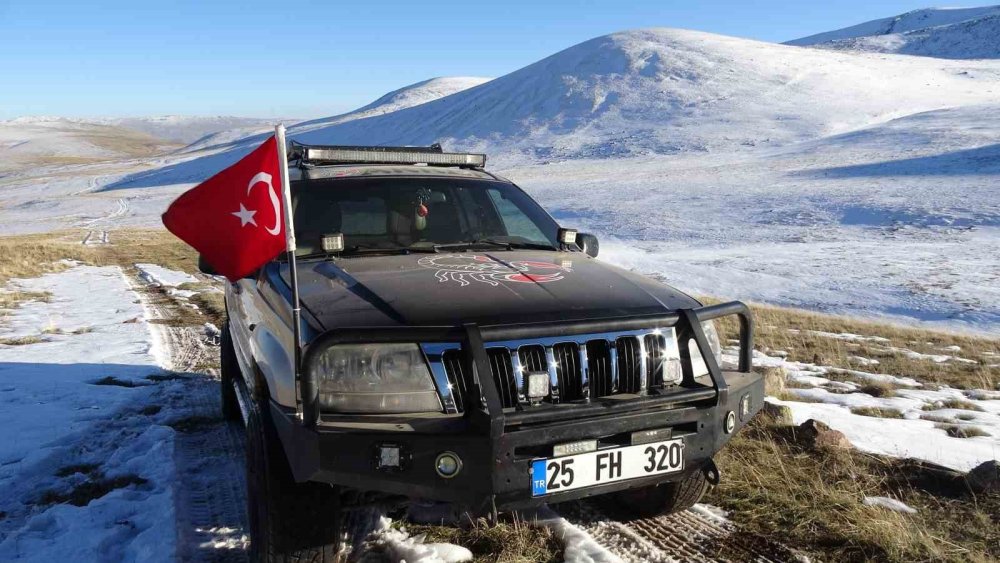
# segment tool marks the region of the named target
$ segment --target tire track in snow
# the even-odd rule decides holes
[[[559,505],[559,513],[570,522],[588,533],[599,543],[626,562],[652,562],[663,563],[686,562],[749,561],[760,563],[777,563],[806,560],[788,548],[764,537],[747,532],[728,520],[713,514],[701,505],[677,514],[630,520],[620,520],[616,510],[604,510],[595,500]]]
[[[198,367],[217,362],[217,349],[202,327],[186,326],[179,327],[153,322],[151,326],[158,340],[155,344],[166,367],[189,377],[183,395],[174,396],[173,401],[183,402],[190,415],[188,425],[178,430],[174,456],[178,481],[175,494],[178,559],[184,561],[247,561],[248,525],[245,510],[246,489],[244,459],[244,438],[242,428],[221,419],[219,409],[219,382],[214,373],[198,373]],[[151,304],[143,298],[150,319],[163,321],[172,317],[169,308]],[[133,284],[144,288],[143,281],[133,280]]]

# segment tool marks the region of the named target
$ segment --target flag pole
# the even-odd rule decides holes
[[[285,223],[286,249],[292,293],[293,338],[294,346],[293,365],[295,380],[301,382],[301,312],[297,274],[296,247],[296,242],[292,204],[291,198],[284,125],[280,123],[275,128],[275,135],[279,159],[279,167],[281,179],[283,208]],[[301,387],[302,404],[298,414],[304,425],[310,426],[314,424],[313,416],[315,399],[313,390]]]

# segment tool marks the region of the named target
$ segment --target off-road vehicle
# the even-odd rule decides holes
[[[333,558],[341,510],[368,503],[441,502],[468,514],[489,514],[604,494],[638,516],[676,511],[692,506],[719,476],[711,457],[761,408],[764,392],[761,377],[751,372],[752,326],[747,306],[737,302],[708,306],[671,287],[597,260],[598,239],[562,227],[517,185],[485,170],[484,155],[442,152],[440,148],[330,147],[291,144],[289,155],[301,309],[301,356],[293,339],[293,295],[288,260],[280,257],[226,289],[227,316],[221,346],[222,408],[226,417],[246,423],[248,496],[252,551],[258,559]],[[740,349],[736,369],[723,369],[720,341],[712,320],[730,314],[740,318]]]

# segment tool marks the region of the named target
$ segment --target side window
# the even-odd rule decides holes
[[[386,223],[387,211],[385,199],[374,197],[369,197],[363,200],[346,200],[340,202],[341,214],[341,231],[346,234],[353,235],[381,235],[386,234]]]
[[[539,242],[548,240],[544,234],[512,201],[505,199],[500,191],[495,189],[487,189],[489,195],[503,222],[508,235],[512,237],[521,237],[526,240]]]

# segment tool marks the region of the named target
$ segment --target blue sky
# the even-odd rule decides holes
[[[882,1],[721,0],[717,1],[619,0],[611,2],[502,0],[497,2],[343,1],[242,2],[185,0],[176,2],[59,2],[0,0],[0,120],[24,115],[125,116],[170,114],[311,117],[336,114],[360,106],[390,90],[431,77],[455,75],[499,76],[589,38],[624,29],[658,26],[687,28],[770,41],[782,41],[924,7],[910,2]]]

